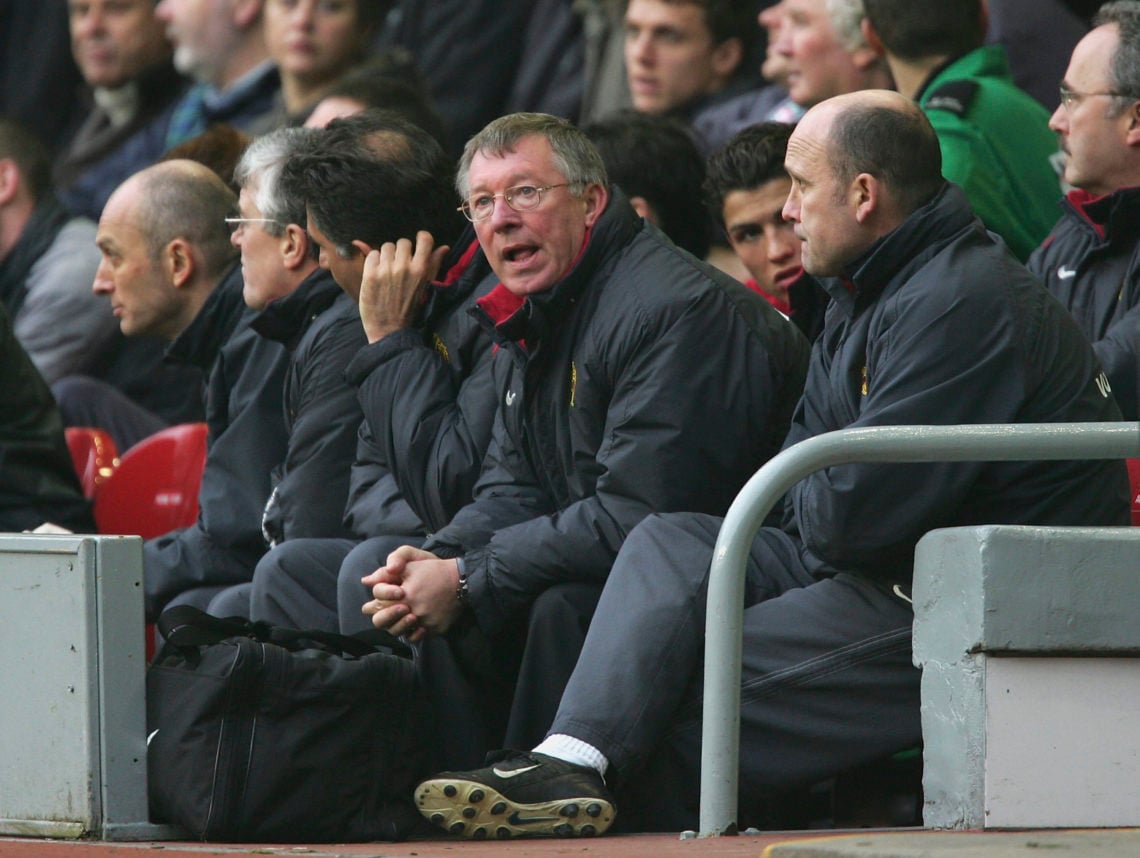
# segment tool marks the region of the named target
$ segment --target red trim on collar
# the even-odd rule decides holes
[[[479,245],[478,240],[472,240],[466,251],[462,255],[458,261],[449,269],[443,279],[436,284],[442,287],[447,287],[452,285],[459,280],[465,270],[469,265],[479,249]]]
[[[744,284],[762,297],[771,305],[786,316],[790,316],[793,311],[790,304],[771,294],[763,290],[754,278],[748,279]]]
[[[1106,225],[1093,218],[1088,210],[1091,206],[1111,195],[1096,195],[1079,188],[1069,192],[1067,196],[1068,201],[1073,207],[1095,230],[1101,239],[1106,238]]]
[[[509,291],[503,284],[499,283],[487,294],[481,298],[477,299],[476,304],[483,309],[496,325],[503,323],[518,311],[526,300],[526,296],[519,296]],[[591,236],[592,228],[587,228],[584,237],[580,250],[568,269],[566,273],[573,270],[584,254]]]
[[[520,296],[508,290],[503,284],[499,283],[487,294],[476,300],[476,304],[498,325],[510,318],[522,305],[525,301],[525,296]]]

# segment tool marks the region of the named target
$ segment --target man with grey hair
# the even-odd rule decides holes
[[[891,87],[891,77],[881,53],[869,45],[864,36],[861,25],[864,13],[862,0],[782,0],[782,18],[772,50],[785,60],[785,83],[790,98],[803,108],[808,108],[826,99],[842,94],[866,89]]]
[[[495,120],[469,141],[459,164],[457,186],[485,259],[501,283],[479,302],[478,319],[498,343],[493,368],[499,411],[474,499],[420,548],[405,546],[390,554],[385,565],[364,580],[376,598],[363,606],[376,626],[425,644],[428,663],[448,647],[485,710],[498,709],[486,736],[516,746],[542,738],[584,626],[628,531],[651,512],[688,509],[722,513],[748,476],[779,448],[801,387],[809,346],[794,326],[746,286],[680,252],[660,231],[640,220],[620,190],[610,187],[599,154],[582,132],[564,120],[541,114],[514,114]],[[486,746],[470,746],[440,764],[479,761]],[[441,724],[443,732],[465,728],[465,724]]]
[[[349,361],[366,342],[355,299],[341,289],[330,273],[318,265],[319,248],[305,230],[306,204],[281,178],[287,161],[309,148],[320,130],[288,127],[258,138],[248,147],[234,173],[239,186],[238,217],[230,219],[233,243],[241,252],[244,303],[258,313],[249,326],[264,337],[280,343],[290,355],[283,394],[288,441],[285,456],[272,475],[273,486],[263,513],[263,532],[269,549],[295,538],[328,538],[348,536],[342,517],[349,491],[349,475],[356,449],[356,433],[363,417],[354,388],[345,382],[344,373]],[[250,583],[256,566],[246,569],[246,582],[218,597],[208,610],[221,616],[250,615]]]
[[[247,129],[271,111],[280,86],[279,75],[266,47],[263,29],[263,0],[159,0],[154,12],[174,47],[173,62],[178,71],[196,82],[174,106],[166,132],[165,145],[168,149],[204,131],[212,124],[223,123],[239,129]]]
[[[1091,348],[1060,306],[977,220],[960,188],[943,181],[938,140],[920,107],[896,92],[865,91],[830,99],[807,112],[789,139],[785,164],[793,186],[782,211],[803,243],[802,262],[832,299],[785,446],[842,428],[908,424],[1076,422],[1120,419]],[[763,820],[772,792],[805,786],[920,743],[918,670],[912,665],[910,586],[915,543],[930,529],[986,523],[1119,526],[1128,522],[1127,479],[1122,461],[1031,462],[845,464],[817,471],[790,489],[783,527],[761,527],[752,544],[745,577],[740,749],[741,825]],[[722,519],[693,512],[647,517],[623,543],[548,735],[532,753],[507,752],[483,770],[443,773],[420,784],[414,795],[421,813],[439,827],[473,838],[603,833],[616,817],[615,792],[634,828],[695,828],[701,747],[701,690],[708,569]]]
[[[1119,0],[1102,5],[1093,22],[1094,27],[1075,47],[1060,90],[1060,103],[1050,119],[1050,127],[1059,135],[1065,158],[1064,179],[1075,188],[1063,201],[1061,220],[1028,262],[1031,270],[1043,279],[1052,294],[1066,306],[1091,342],[1106,372],[1125,417],[1133,420],[1140,414],[1140,1]]]

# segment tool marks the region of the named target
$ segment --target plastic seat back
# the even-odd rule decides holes
[[[75,471],[78,477],[85,497],[89,499],[93,498],[99,487],[107,481],[119,463],[117,449],[113,439],[105,430],[92,427],[66,427],[65,435]]]
[[[1133,526],[1140,526],[1140,458],[1126,459],[1130,480],[1131,512],[1131,520]]]
[[[123,454],[118,467],[94,495],[94,516],[100,533],[134,535],[148,539],[194,523],[198,514],[198,497],[206,455],[207,426],[204,422],[173,426],[152,435],[132,447]]]

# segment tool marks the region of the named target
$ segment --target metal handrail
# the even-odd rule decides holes
[[[1115,422],[1111,423],[989,424],[946,426],[889,426],[839,430],[813,437],[784,450],[759,469],[738,494],[727,513],[718,536],[711,565],[707,599],[700,808],[700,835],[707,836],[736,833],[739,771],[740,689],[745,568],[751,544],[766,516],[792,486],[815,471],[838,464],[870,462],[991,461],[1127,458],[1140,456],[1140,422]]]

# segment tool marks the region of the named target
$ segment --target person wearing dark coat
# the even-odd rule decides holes
[[[91,103],[87,116],[57,160],[53,179],[60,200],[71,213],[97,221],[110,194],[132,174],[158,160],[165,148],[166,128],[173,106],[188,84],[174,69],[163,26],[155,16],[153,0],[92,0],[82,4],[71,4],[69,21],[73,56],[90,91]]]
[[[287,626],[353,632],[370,626],[360,609],[368,594],[359,579],[382,563],[389,551],[409,541],[422,542],[428,533],[442,527],[469,498],[489,437],[496,399],[489,392],[491,341],[464,312],[486,290],[487,266],[471,263],[475,242],[470,230],[443,261],[443,277],[430,283],[440,263],[434,236],[450,236],[459,221],[452,191],[453,165],[430,134],[387,111],[366,111],[334,122],[288,165],[284,181],[308,201],[309,228],[342,288],[357,298],[367,340],[351,359],[345,374],[364,413],[347,506],[343,504],[346,534],[340,539],[299,539],[279,545],[265,557],[254,574],[250,608],[253,618]]]
[[[1043,280],[1051,293],[1069,310],[1095,349],[1126,419],[1140,417],[1140,130],[1136,117],[1140,86],[1140,2],[1108,3],[1094,20],[1095,28],[1076,45],[1062,88],[1062,98],[1049,123],[1059,135],[1066,158],[1065,179],[1075,188],[1062,201],[1061,220],[1030,258],[1028,267]],[[1095,95],[1111,92],[1124,93],[1119,96]]]
[[[0,304],[0,532],[18,532],[35,529],[49,523],[73,532],[95,532],[90,503],[84,498],[67,446],[62,422],[49,389],[15,336],[7,312]]]
[[[151,621],[170,600],[198,587],[231,579],[243,551],[261,555],[261,515],[270,490],[269,473],[284,458],[286,439],[282,394],[288,356],[280,344],[263,339],[248,327],[254,313],[242,302],[242,274],[225,220],[234,214],[235,195],[209,168],[191,161],[171,160],[146,169],[128,179],[111,196],[100,220],[97,241],[102,257],[93,289],[107,298],[127,338],[150,335],[170,341],[168,358],[197,368],[207,377],[208,452],[199,497],[199,518],[195,524],[143,543],[145,610]]]
[[[943,180],[938,137],[919,106],[895,92],[865,91],[829,99],[807,112],[788,142],[786,168],[794,184],[782,214],[796,224],[806,271],[819,278],[832,299],[785,446],[834,430],[904,424],[1100,422],[1121,419],[1091,348],[1060,306],[977,218],[960,188]],[[915,544],[929,529],[989,523],[1114,526],[1128,524],[1127,474],[1120,460],[842,464],[816,471],[789,490],[783,527],[761,527],[751,546],[744,581],[740,762],[742,824],[758,819],[771,792],[811,785],[847,769],[920,744],[919,672],[912,663],[910,587]],[[696,824],[701,744],[701,696],[708,571],[722,519],[692,512],[648,517],[623,544],[547,737],[531,752],[501,754],[490,768],[435,775],[414,792],[421,812],[440,827],[469,837],[599,833],[613,824],[619,805],[627,827],[689,827]]]
[[[260,518],[263,540],[244,557],[230,559],[233,574],[203,582],[192,595],[196,605],[209,596],[208,610],[228,616],[249,614],[248,589],[256,564],[267,549],[297,537],[340,537],[357,430],[362,417],[353,389],[343,380],[344,366],[365,340],[354,302],[318,264],[318,249],[300,224],[305,218],[304,201],[284,191],[279,177],[287,161],[318,133],[310,129],[281,129],[257,139],[245,152],[234,173],[240,188],[237,217],[227,219],[233,228],[232,242],[241,252],[244,303],[253,314],[248,326],[265,341],[279,343],[287,357],[282,387],[277,388],[286,437],[284,453],[269,465]]]
[[[449,760],[479,758],[485,750],[448,733],[485,719],[486,733],[515,744],[553,711],[577,641],[622,542],[635,525],[651,512],[686,509],[723,512],[746,478],[780,447],[802,386],[809,346],[798,330],[747,287],[696,260],[636,215],[625,196],[609,186],[601,158],[585,136],[567,122],[543,114],[514,114],[494,121],[467,144],[457,183],[484,255],[501,282],[472,311],[497,344],[493,370],[498,412],[474,499],[420,548],[403,547],[367,580],[375,598],[364,606],[376,626],[423,644],[426,681],[438,691],[455,671],[464,676],[479,708],[440,727],[440,744]]]

